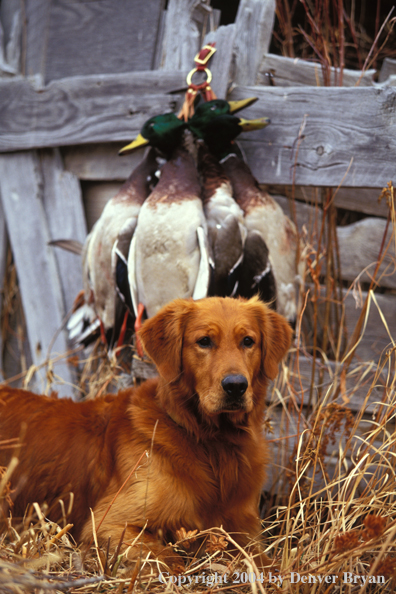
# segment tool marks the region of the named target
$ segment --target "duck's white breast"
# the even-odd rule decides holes
[[[160,203],[153,206],[145,202],[140,211],[136,233],[136,246],[135,259],[136,281],[139,301],[145,304],[148,317],[153,316],[163,305],[176,298],[187,298],[192,296],[197,279],[201,255],[198,242],[197,229],[202,226],[206,230],[206,225],[201,200],[197,198],[184,201],[170,203]]]

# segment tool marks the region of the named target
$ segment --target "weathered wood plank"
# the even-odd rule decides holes
[[[163,43],[165,28],[166,15],[166,11],[162,9],[160,16],[159,24],[155,44],[155,50],[153,58],[152,69],[157,71],[160,67],[161,63]]]
[[[8,65],[5,58],[4,45],[4,33],[1,21],[0,19],[0,77],[8,77],[12,74],[13,74],[12,70]]]
[[[270,77],[271,75],[273,85],[282,87],[317,86],[324,86],[323,70],[320,64],[306,61],[299,58],[292,58],[270,54],[266,54],[261,62],[256,79],[256,85],[270,85]],[[368,70],[363,74],[359,71],[347,69],[343,69],[342,80],[342,86],[349,87],[354,87],[359,81],[359,86],[372,86],[375,69]],[[340,69],[332,67],[329,69],[330,81],[330,86],[340,86]]]
[[[199,49],[201,38],[201,33],[199,29],[198,24],[193,18],[193,14],[199,1],[193,0],[169,0],[166,12],[165,23],[165,28],[163,40],[163,50],[161,62],[161,68],[168,71],[183,70],[191,70],[194,65],[194,58]]]
[[[385,200],[377,201],[383,188],[359,188],[361,187],[345,188],[341,187],[335,194],[333,200],[336,207],[376,216],[387,217],[389,209]],[[295,186],[292,192],[291,186],[273,185],[265,185],[264,188],[272,194],[278,194],[286,196],[294,196],[297,200],[306,202],[308,204],[321,204],[323,189],[319,188],[299,186]]]
[[[343,181],[343,186],[382,187],[394,176],[394,159],[396,151],[396,88],[337,88],[283,89],[271,87],[239,87],[232,92],[231,99],[255,95],[261,99],[246,112],[246,117],[269,116],[273,123],[264,130],[244,135],[243,144],[253,171],[260,182],[274,184],[292,184],[315,186],[337,186]],[[55,81],[38,94],[26,81],[17,80],[0,84],[0,152],[39,146],[54,146],[90,142],[130,140],[149,116],[176,108],[176,97],[165,93],[184,84],[185,73],[147,72],[119,75],[66,79]]]
[[[379,82],[382,83],[386,81],[390,76],[395,75],[396,75],[396,60],[391,58],[385,57],[379,75]]]
[[[3,55],[3,63],[5,58],[6,71],[11,72],[15,74],[21,72],[21,52],[22,46],[21,42],[23,22],[22,5],[20,1],[16,0],[2,0],[0,10],[0,17],[4,32],[4,36],[2,40],[2,44],[5,49],[5,55]]]
[[[212,57],[209,66],[213,76],[213,80],[211,85],[217,97],[222,98],[226,98],[228,89],[233,77],[233,49],[236,31],[236,24],[231,24],[226,26],[220,26],[216,31],[208,33],[204,40],[204,44],[216,42],[216,52]]]
[[[34,77],[37,87],[41,89],[44,85],[45,71],[46,45],[48,37],[48,31],[50,16],[50,10],[51,0],[26,0],[25,4],[26,16],[26,48],[24,70],[25,76]]]
[[[134,152],[126,157],[121,158],[116,154],[125,143],[102,143],[100,144],[63,147],[62,151],[65,167],[81,180],[109,181],[116,180],[124,181],[129,175],[132,170],[141,160],[143,151]],[[378,216],[386,217],[388,213],[388,207],[385,200],[378,202],[378,198],[381,192],[381,188],[340,188],[335,195],[334,202],[335,206],[341,208]],[[321,188],[295,186],[294,191],[295,198],[308,204],[321,203]],[[291,195],[291,186],[265,184],[264,188],[272,194],[287,196]]]
[[[396,89],[392,87],[376,88],[313,88],[238,87],[229,95],[232,100],[255,94],[260,100],[245,112],[247,119],[267,115],[271,120],[271,125],[260,131],[243,135],[243,147],[253,172],[260,182],[270,184],[282,183],[312,186],[342,186],[381,187],[394,178],[394,162],[396,154]]]
[[[93,2],[70,2],[70,0],[59,0],[51,3],[46,54],[46,69],[45,78],[46,82],[71,76],[108,73],[117,73],[150,70],[154,61],[155,47],[163,4],[163,0],[153,0],[136,3],[129,0],[97,0]]]
[[[22,387],[24,375],[29,369],[33,363],[30,351],[25,317],[24,315],[19,286],[14,285],[17,284],[15,262],[7,271],[6,276],[8,284],[8,308],[4,312],[6,325],[3,346],[2,360],[4,377],[9,385],[15,387]]]
[[[295,223],[300,233],[303,234],[303,228],[305,228],[309,241],[312,241],[313,246],[316,247],[314,232],[318,227],[319,229],[322,218],[322,209],[296,200],[293,203],[291,199],[277,194],[272,194],[272,196],[277,203],[281,206],[283,210]]]
[[[49,235],[41,194],[41,179],[37,157],[31,153],[19,153],[0,156],[0,193],[11,246],[17,270],[21,295],[26,319],[30,348],[34,364],[41,365],[50,357],[66,353],[68,349],[66,334],[62,329],[63,315],[62,294],[53,251],[48,245]],[[54,384],[61,396],[70,395],[71,389],[67,384],[73,383],[73,374],[64,360],[54,364],[54,371],[61,376],[65,384]],[[44,390],[46,377],[45,368],[35,375],[40,377],[43,384],[39,389]]]
[[[234,48],[235,54],[235,73],[234,82],[239,85],[251,85],[258,84],[256,80],[258,71],[263,55],[267,53],[270,45],[275,14],[275,8],[276,4],[275,0],[241,0],[238,9],[236,20],[236,32]]]
[[[106,203],[117,193],[121,186],[121,182],[103,182],[99,183],[89,182],[83,185],[83,200],[86,214],[86,218],[88,231],[90,231],[100,216]]]
[[[377,363],[372,361],[355,361],[349,369],[342,392],[343,401],[348,403],[348,407],[355,412],[359,412],[365,406],[368,412],[372,412],[383,395],[383,379],[377,379]],[[315,405],[329,390],[328,398],[335,394],[340,382],[341,364],[328,360],[326,364],[317,359],[315,364],[314,387],[311,405]],[[293,392],[298,394],[297,402],[306,406],[310,400],[310,390],[312,379],[312,372],[313,362],[312,358],[300,355],[298,362],[288,363],[288,380]]]
[[[392,339],[396,340],[396,299],[394,294],[379,294],[375,293],[373,298],[370,293],[369,309],[365,326],[360,338],[355,354],[355,360],[356,364],[371,362],[376,363],[392,345]],[[345,310],[346,339],[345,347],[351,337],[360,316],[362,306],[367,297],[367,291],[354,292],[343,289],[343,303]],[[320,334],[324,327],[325,311],[325,288],[321,287],[318,299],[318,326]],[[335,327],[334,314],[334,309],[331,309],[329,323],[329,327]],[[340,329],[336,327],[336,333]],[[313,295],[313,289],[310,294]]]
[[[40,158],[44,184],[43,199],[51,240],[64,239],[77,240],[84,244],[87,233],[80,183],[78,179],[71,173],[64,170],[62,160],[58,150],[48,149],[41,149]],[[82,279],[82,266],[81,257],[56,247],[54,249],[62,291],[64,309],[65,313],[71,310],[77,294],[83,288]]]
[[[371,298],[367,322],[361,341],[356,350],[356,361],[378,361],[380,356],[384,356],[387,350],[392,347],[392,339],[396,341],[396,296],[393,294],[374,294],[375,300]],[[367,292],[362,292],[362,296],[354,296],[351,291],[347,296],[344,290],[344,298],[348,338],[350,338],[360,315],[362,302],[367,297]]]
[[[360,280],[364,282],[370,282],[380,250],[382,240],[385,234],[386,226],[386,221],[378,218],[367,218],[350,225],[337,228],[337,235],[339,244],[342,275],[345,280],[353,281],[356,277],[356,269],[363,269],[368,267],[368,271],[361,275]],[[392,241],[389,249],[380,268],[377,277],[379,284],[384,287],[396,288],[395,259],[394,242]],[[386,235],[385,246],[390,242],[392,234],[392,225],[390,225]]]
[[[37,92],[27,80],[12,80],[0,83],[0,152],[39,147],[59,146],[68,144],[122,140],[127,141],[132,139],[138,132],[145,121],[151,116],[174,110],[177,106],[177,96],[167,94],[185,84],[186,72],[151,72],[79,77],[75,77],[52,82],[42,90]]]
[[[118,151],[125,145],[125,141],[116,143],[104,143],[67,146],[61,148],[61,151],[65,168],[81,180],[94,181],[92,180],[112,181],[116,180],[125,181],[132,171],[142,160],[145,148],[140,149],[128,155],[122,157],[118,156]]]
[[[7,249],[7,244],[6,227],[4,215],[2,208],[1,201],[0,202],[0,315],[1,317],[2,310],[4,290],[4,283],[6,267]],[[4,380],[3,367],[3,350],[2,333],[0,327],[0,381]]]
[[[385,219],[368,217],[360,221],[344,226],[337,226],[337,235],[340,257],[342,276],[344,280],[352,282],[359,276],[360,282],[370,283],[385,232],[387,223]],[[316,249],[317,241],[317,236],[320,229],[322,218],[322,210],[297,201],[295,205],[296,222],[300,232],[305,228],[311,245]],[[395,252],[394,245],[392,242],[377,275],[378,285],[396,290],[395,259]],[[292,216],[289,199],[279,196],[273,196],[289,216]],[[392,237],[392,225],[390,224],[385,240],[385,247]],[[323,264],[322,273],[325,274],[325,264]]]

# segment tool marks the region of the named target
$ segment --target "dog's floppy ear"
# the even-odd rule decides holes
[[[291,345],[293,331],[286,319],[255,298],[253,298],[248,303],[253,309],[259,321],[262,338],[262,365],[265,376],[271,380],[275,379],[278,372],[278,366],[280,362],[286,354]]]
[[[265,349],[264,353],[264,373],[269,379],[274,380],[278,373],[278,368],[279,364],[290,348],[292,339],[293,331],[286,319],[274,311],[268,308],[267,315],[267,319],[268,323],[264,340]]]
[[[166,305],[153,317],[145,321],[139,332],[139,336],[142,342],[145,351],[155,364],[159,373],[168,383],[177,380],[181,372],[182,349],[183,337],[185,322],[192,305],[192,302],[186,300],[178,299]]]

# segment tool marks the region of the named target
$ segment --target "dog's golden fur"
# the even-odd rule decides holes
[[[0,441],[19,437],[24,424],[25,430],[17,467],[12,476],[13,520],[22,517],[28,504],[35,501],[52,506],[51,519],[60,519],[56,501],[73,491],[74,503],[71,515],[76,539],[88,543],[92,537],[90,507],[94,512],[99,541],[116,546],[126,525],[124,543],[131,543],[148,523],[143,537],[144,546],[167,561],[172,554],[163,543],[177,541],[176,530],[200,530],[222,525],[243,546],[260,533],[257,510],[267,455],[262,426],[267,382],[276,376],[279,362],[290,347],[291,329],[284,319],[256,299],[248,301],[225,298],[209,298],[201,301],[177,300],[164,307],[158,314],[144,323],[140,336],[146,351],[158,368],[160,377],[145,382],[137,388],[82,403],[43,397],[21,390],[4,387],[0,388]],[[113,498],[145,450],[150,456],[130,478],[113,503]],[[0,465],[7,466],[10,458],[10,449],[0,449]],[[10,512],[3,502],[2,515],[3,527]],[[262,554],[261,565],[266,564],[267,558]]]

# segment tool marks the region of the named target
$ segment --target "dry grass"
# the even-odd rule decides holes
[[[343,68],[360,70],[366,70],[370,68],[379,68],[385,56],[394,59],[396,55],[394,21],[395,13],[391,3],[385,3],[380,0],[357,2],[353,0],[276,0],[276,18],[273,35],[272,50],[288,57],[298,57],[321,64],[325,85],[330,83],[330,67],[340,68],[339,78],[335,84],[342,86]]]

